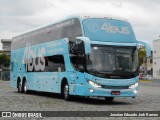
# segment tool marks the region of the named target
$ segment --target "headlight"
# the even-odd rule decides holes
[[[94,82],[89,80],[88,83],[93,86],[97,88],[100,88],[102,86]]]
[[[138,86],[138,82],[134,84],[129,86],[130,89],[134,88]]]

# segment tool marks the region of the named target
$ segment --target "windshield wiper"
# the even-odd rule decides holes
[[[108,73],[106,74],[112,74],[114,72],[112,71],[100,71],[100,73],[106,73],[104,74]]]
[[[133,74],[133,72],[123,69],[121,70],[114,70],[113,73],[119,74],[128,75]]]
[[[96,74],[101,74],[101,72],[93,70],[87,70],[90,72]]]

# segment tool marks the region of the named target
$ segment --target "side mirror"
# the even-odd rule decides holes
[[[88,54],[91,52],[90,41],[87,37],[76,37],[74,42],[72,46],[72,51],[79,53],[83,53]]]
[[[146,56],[147,58],[151,56],[151,48],[149,43],[142,41],[138,41],[138,45],[143,45],[145,47],[146,51]]]
[[[76,37],[77,42],[79,39],[79,41],[83,41],[84,46],[84,50],[85,54],[89,54],[91,51],[91,46],[89,38],[85,37]]]

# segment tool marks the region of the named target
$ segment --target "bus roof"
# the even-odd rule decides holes
[[[111,15],[107,14],[109,15],[105,14],[97,14],[93,13],[87,14],[79,13],[81,14],[76,14],[69,17],[67,18],[79,18],[83,19],[90,18],[102,18],[111,19],[120,20],[128,22],[128,20],[122,17]]]
[[[89,13],[91,14],[85,14],[81,13],[79,14],[72,15],[68,17],[65,18],[67,19],[63,19],[63,20],[52,23],[38,27],[32,29],[27,31],[28,32],[23,32],[23,33],[12,38],[12,40],[15,38],[20,37],[28,33],[30,33],[34,31],[39,30],[45,27],[55,24],[59,22],[61,22],[68,19],[74,18],[78,18],[84,20],[82,19],[93,18],[100,18],[111,19],[120,20],[128,22],[129,21],[121,17],[111,15],[99,14]]]

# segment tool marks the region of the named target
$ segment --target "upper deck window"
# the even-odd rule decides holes
[[[79,19],[75,18],[70,19],[66,20],[65,20],[61,22],[47,26],[37,30],[30,32],[27,33],[18,37],[14,38],[12,44],[12,49],[22,48],[26,46],[26,44],[34,45],[47,42],[64,38],[73,38],[78,36],[82,36],[82,32],[80,23]]]

